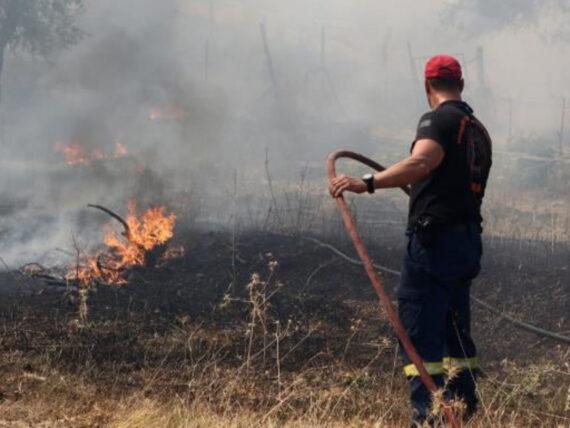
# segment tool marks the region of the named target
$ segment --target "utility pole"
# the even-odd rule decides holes
[[[4,106],[5,101],[3,98],[3,85],[2,79],[5,73],[4,64],[4,57],[5,53],[3,48],[0,52],[0,150],[5,151],[6,147],[5,129],[5,125]]]
[[[566,105],[566,97],[562,97],[561,113],[560,128],[558,133],[559,141],[559,155],[562,156],[563,154],[564,135],[565,131],[565,113],[567,108]]]
[[[325,28],[323,25],[321,28],[321,68],[325,68],[326,63],[325,59],[326,49],[326,39]]]
[[[204,82],[207,87],[209,80],[209,71],[211,51],[210,40],[212,40],[213,49],[215,52],[215,41],[213,35],[214,31],[215,19],[215,13],[213,0],[209,0],[209,9],[208,32],[208,36],[205,42],[204,47],[204,71],[203,69],[204,77]]]
[[[215,16],[214,9],[213,0],[210,0],[209,3],[209,23],[211,27],[215,22]]]
[[[412,52],[412,48],[409,40],[407,43],[407,47],[409,59],[409,63],[412,82],[412,90],[416,103],[416,109],[419,110],[420,108],[420,104],[419,93],[420,83],[418,78],[418,74],[416,66],[414,57]]]
[[[513,107],[512,98],[508,98],[507,100],[508,104],[508,134],[507,143],[510,144],[512,140],[512,109]]]
[[[207,38],[205,43],[204,50],[204,82],[207,86],[208,83],[209,73],[209,38]]]
[[[381,63],[381,69],[380,73],[383,79],[381,90],[383,92],[382,96],[385,101],[385,105],[389,105],[391,98],[390,78],[389,71],[389,53],[391,33],[391,27],[385,34],[381,46],[381,55],[380,59]]]
[[[391,30],[390,27],[384,36],[381,47],[381,60],[383,68],[387,68],[388,67],[389,59],[389,51],[391,34]]]
[[[266,59],[266,64],[272,87],[275,99],[278,99],[277,92],[277,81],[275,75],[273,63],[272,58],[267,39],[266,30],[263,22],[258,25],[260,25],[260,29],[264,51]]]
[[[479,45],[476,50],[476,55],[475,62],[476,60],[477,71],[478,83],[480,87],[485,87],[485,82],[484,63],[483,48]]]
[[[320,56],[321,68],[322,70],[326,70],[326,39],[325,28],[323,25],[321,28],[321,58]],[[325,73],[322,73],[321,78],[321,88],[323,92],[324,92],[326,84],[326,78]]]
[[[310,70],[306,75],[305,81],[307,82],[309,78],[315,77],[315,82],[319,75],[320,78],[321,90],[321,95],[324,96],[328,93],[328,94],[339,108],[340,111],[345,118],[349,117],[347,112],[340,100],[330,74],[327,69],[326,52],[326,34],[325,27],[322,25],[321,30],[320,57],[320,63],[314,70]]]

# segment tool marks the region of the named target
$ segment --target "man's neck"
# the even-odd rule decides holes
[[[441,104],[447,101],[462,101],[461,93],[449,93],[439,92],[431,95],[430,98],[430,105],[433,111],[438,108]]]

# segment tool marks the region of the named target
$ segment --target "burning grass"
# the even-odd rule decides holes
[[[132,268],[138,266],[146,266],[159,263],[174,255],[173,251],[167,252],[165,246],[173,237],[176,218],[175,214],[166,214],[166,208],[161,206],[151,208],[138,215],[136,203],[131,201],[122,234],[118,232],[109,224],[104,237],[105,248],[94,255],[90,255],[79,259],[77,265],[69,270],[66,278],[71,281],[76,281],[82,284],[87,285],[95,283],[113,285],[119,285],[127,283],[126,273]],[[151,263],[151,258],[155,259]]]
[[[183,119],[187,117],[186,111],[179,107],[174,105],[166,105],[151,110],[148,115],[148,119],[153,122],[168,121],[178,121]]]
[[[54,150],[62,155],[66,164],[70,166],[87,166],[99,161],[110,159],[117,159],[126,156],[128,152],[126,145],[120,141],[116,141],[113,153],[111,154],[106,153],[103,149],[98,148],[94,149],[90,149],[79,142],[75,142],[65,143],[59,142],[54,145]]]

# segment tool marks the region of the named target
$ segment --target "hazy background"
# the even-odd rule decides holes
[[[73,232],[94,241],[105,218],[84,209],[86,203],[103,203],[124,213],[128,199],[136,198],[142,206],[154,203],[193,207],[190,214],[210,218],[231,208],[231,193],[234,186],[244,193],[257,184],[265,186],[264,165],[268,153],[276,180],[296,180],[303,165],[320,165],[329,151],[343,147],[373,155],[385,162],[396,152],[405,155],[419,116],[426,108],[421,77],[426,58],[437,53],[456,54],[463,64],[467,87],[465,96],[493,135],[497,151],[520,151],[549,156],[558,149],[563,97],[570,94],[569,68],[570,8],[568,1],[549,0],[465,1],[358,0],[284,1],[179,0],[88,1],[80,25],[86,35],[75,48],[48,59],[9,54],[5,66],[1,129],[0,255],[11,265],[33,260],[58,261],[62,255],[52,249],[68,246]],[[111,154],[118,142],[125,145],[130,156],[84,167],[68,167],[54,146],[73,142]],[[222,203],[196,208],[206,196],[216,197]],[[324,178],[324,169],[311,169],[312,178]]]

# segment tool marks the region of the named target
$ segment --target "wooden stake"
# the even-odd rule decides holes
[[[272,58],[267,39],[266,31],[264,23],[260,23],[260,31],[262,39],[266,61],[267,68],[273,90],[275,98],[277,99],[277,81],[275,75],[273,63]]]

